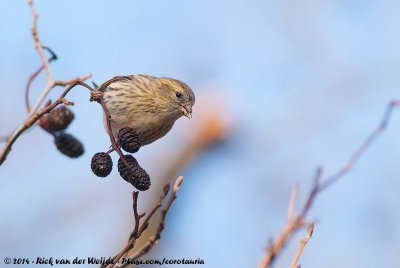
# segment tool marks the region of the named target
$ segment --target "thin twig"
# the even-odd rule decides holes
[[[64,103],[65,99],[64,98],[71,89],[82,82],[82,81],[87,79],[91,76],[89,75],[76,80],[66,89],[64,91],[56,101],[48,106],[45,107],[40,110],[27,118],[22,125],[17,128],[14,132],[8,139],[5,146],[0,154],[0,166],[4,162],[14,143],[17,139],[24,131],[30,127],[39,119],[45,114],[52,110],[59,104]]]
[[[161,207],[162,207],[162,202],[164,198],[165,198],[169,191],[169,184],[168,184],[163,188],[163,192],[159,199],[158,203],[156,205],[148,215],[139,229],[136,233],[137,234],[136,236],[132,235],[135,232],[133,231],[129,239],[128,243],[125,247],[121,252],[125,252],[121,255],[121,257],[126,254],[129,250],[133,248],[136,241],[142,234],[144,232],[148,225],[150,220],[156,211]],[[118,256],[121,254],[119,253],[111,259],[113,263],[117,263],[119,260]],[[101,265],[103,266],[99,266],[102,268],[106,267],[108,265]],[[118,261],[114,261],[117,259],[118,257]],[[135,216],[135,220],[136,222],[136,218]]]
[[[183,180],[182,176],[177,178],[173,187],[172,193],[166,206],[162,210],[161,214],[161,218],[155,235],[151,237],[144,247],[132,257],[128,258],[132,261],[145,254],[155,245],[160,237],[161,233],[164,228],[165,222],[165,218],[173,202],[177,198],[176,194]],[[128,251],[132,249],[137,238],[141,236],[146,229],[150,220],[157,210],[162,206],[162,202],[168,193],[169,189],[169,184],[163,187],[163,192],[156,206],[152,210],[143,222],[140,227],[137,231],[137,235],[132,237],[122,251],[111,259],[113,264],[110,264],[109,268],[112,268],[118,263],[122,256],[127,255]],[[107,265],[100,265],[101,268],[107,267]],[[122,264],[121,268],[122,267],[126,264]],[[135,220],[136,222],[136,215]]]
[[[134,237],[137,237],[138,233],[138,231],[140,224],[140,219],[145,216],[145,213],[143,213],[139,215],[137,211],[137,201],[139,193],[138,191],[134,191],[133,194],[133,207],[135,223],[134,225],[134,229],[131,234],[130,237],[130,239]]]
[[[145,216],[145,213],[139,215],[137,209],[137,201],[139,193],[138,191],[134,191],[133,194],[133,208],[135,221],[134,230],[131,235],[133,237],[137,236],[137,234],[139,227],[140,223],[140,219],[144,216]]]
[[[315,197],[318,192],[319,185],[319,181],[322,174],[322,171],[319,167],[314,178],[314,183],[313,187],[308,196],[308,198],[301,211],[301,214],[294,216],[292,215],[288,220],[286,224],[283,229],[279,235],[268,247],[265,254],[260,262],[257,267],[260,268],[265,267],[269,267],[275,259],[277,255],[284,246],[290,237],[299,229],[305,226],[305,217],[310,208],[313,201]],[[291,207],[295,207],[295,200],[293,197],[293,192],[296,192],[297,185],[292,192],[291,203],[290,201],[288,211],[291,210]]]
[[[396,107],[400,106],[400,101],[394,99],[388,106],[383,117],[381,122],[378,126],[370,135],[360,146],[350,158],[344,167],[323,182],[320,187],[320,191],[322,191],[334,183],[344,175],[351,170],[352,167],[365,151],[387,127],[393,111]]]
[[[134,229],[131,234],[129,240],[135,237],[136,239],[138,236],[138,231],[140,223],[140,219],[145,216],[145,213],[143,213],[139,215],[137,210],[137,206],[138,202],[137,203],[139,193],[138,191],[134,191],[132,195],[133,203],[132,205],[133,209],[135,222],[134,227]],[[119,256],[119,254],[115,257],[112,260],[119,259],[127,253],[122,254],[124,255]],[[135,246],[134,245],[133,243],[131,247]]]
[[[361,145],[350,158],[343,168],[340,169],[322,183],[320,181],[322,174],[322,169],[318,167],[314,180],[314,184],[312,189],[309,194],[305,204],[302,209],[300,214],[294,217],[292,215],[289,219],[289,216],[293,214],[293,208],[295,205],[293,194],[292,195],[288,210],[288,221],[279,235],[268,247],[263,257],[257,266],[258,268],[269,267],[277,255],[287,242],[292,235],[298,230],[306,226],[305,219],[317,195],[336,182],[351,170],[353,166],[377,138],[386,128],[390,120],[392,113],[395,108],[400,106],[400,102],[394,99],[388,106],[379,125]]]
[[[308,228],[307,231],[307,235],[302,239],[301,239],[299,248],[293,261],[291,265],[291,268],[295,268],[298,261],[303,251],[305,246],[311,237],[314,229],[314,225],[315,224],[311,223]]]
[[[183,180],[183,176],[180,176],[175,182],[172,193],[166,206],[162,209],[161,214],[161,219],[158,226],[156,234],[150,238],[146,244],[141,248],[141,250],[136,253],[132,256],[130,258],[131,261],[137,260],[140,257],[144,255],[149,252],[152,247],[156,244],[160,238],[161,232],[163,231],[165,223],[165,218],[172,204],[177,197],[176,194]]]
[[[48,81],[52,80],[52,76],[48,61],[43,51],[43,47],[39,39],[37,32],[37,19],[38,15],[35,11],[33,7],[33,3],[32,0],[29,0],[28,4],[29,4],[33,18],[33,25],[31,29],[32,33],[35,43],[36,50],[37,50],[42,60],[44,67],[46,70]]]
[[[91,94],[90,101],[95,101],[99,103],[102,106],[103,110],[106,120],[107,130],[111,144],[112,148],[116,151],[126,166],[130,166],[120,149],[120,147],[117,143],[114,136],[111,125],[111,122],[115,122],[112,118],[107,107],[104,102],[102,92],[101,92],[97,90],[93,90],[90,86],[84,83],[82,83],[82,85],[88,88],[92,89]]]
[[[298,191],[298,187],[299,185],[297,182],[296,185],[293,189],[291,195],[288,208],[287,217],[287,221],[291,221],[293,219],[294,215],[295,205]]]
[[[31,111],[29,101],[29,94],[30,86],[32,82],[44,68],[44,65],[42,65],[36,72],[31,75],[27,83],[25,93],[25,102],[28,113]],[[46,47],[43,47],[43,49],[45,49],[49,51],[51,55],[51,56],[48,60],[49,64],[52,61],[57,59],[57,55],[50,49]]]
[[[112,131],[111,124],[111,116],[102,98],[100,101],[100,103],[101,105],[105,114],[107,126],[107,128],[111,144],[114,149],[118,154],[124,163],[127,167],[130,166],[128,162],[126,160],[118,145],[116,143],[115,138]]]
[[[37,20],[38,16],[33,7],[32,0],[29,0],[28,3],[30,7],[33,18],[33,25],[31,29],[35,44],[35,47],[39,54],[44,65],[32,75],[29,80],[26,89],[26,104],[29,114],[23,123],[8,137],[5,145],[0,154],[0,165],[4,162],[11,149],[13,144],[22,133],[31,126],[46,113],[47,113],[61,103],[72,104],[64,99],[65,96],[72,88],[78,84],[82,83],[85,80],[92,76],[89,74],[81,78],[65,81],[54,81],[52,78],[51,70],[49,66],[49,61],[56,59],[56,55],[52,51],[47,48],[42,46],[37,33]],[[42,69],[46,69],[47,79],[47,83],[45,88],[38,98],[34,107],[30,110],[28,97],[30,85],[32,81],[39,73]],[[38,111],[40,106],[49,92],[57,85],[69,86],[60,96],[55,103],[47,106]],[[45,57],[43,49],[47,49],[53,55],[49,60]]]
[[[304,224],[300,215],[298,215],[292,220],[286,223],[286,224],[283,229],[279,235],[272,243],[267,249],[266,252],[261,260],[257,266],[257,268],[267,267],[271,266],[270,265],[275,259],[277,255],[284,246],[287,240],[293,235],[294,231],[295,231],[304,226]]]
[[[114,151],[114,148],[111,148],[105,153],[109,154]]]
[[[305,218],[317,194],[319,193],[320,189],[320,180],[322,176],[322,168],[320,167],[318,167],[314,178],[314,182],[313,187],[304,206],[302,211],[301,214],[302,217]]]
[[[104,102],[102,93],[94,89],[93,88],[82,81],[78,81],[80,82],[78,84],[87,88],[91,91],[91,94],[90,101],[97,101],[101,105],[106,118],[107,127],[107,131],[110,139],[111,145],[113,150],[116,151],[126,166],[129,166],[129,163],[128,163],[120,149],[120,147],[115,140],[115,138],[113,134],[111,126],[111,122],[114,122],[107,107]],[[61,81],[58,83],[62,83]]]
[[[37,19],[38,15],[35,11],[33,5],[32,0],[29,0],[28,4],[29,4],[33,18],[33,25],[31,29],[35,44],[35,47],[39,54],[43,63],[43,66],[46,71],[47,77],[47,84],[44,91],[41,94],[37,100],[29,115],[33,115],[39,108],[41,104],[44,100],[47,95],[51,90],[54,86],[54,82],[52,78],[52,75],[51,70],[49,66],[49,63],[44,53],[42,44],[41,43],[38,36],[37,31]]]

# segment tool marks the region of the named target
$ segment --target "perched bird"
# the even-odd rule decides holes
[[[119,129],[125,127],[130,127],[134,129],[139,136],[139,141],[142,146],[151,143],[167,134],[171,129],[176,120],[183,115],[190,118],[192,113],[192,108],[195,102],[195,96],[191,88],[181,81],[170,78],[162,77],[158,78],[153,76],[145,75],[130,75],[128,76],[117,76],[101,84],[97,89],[103,93],[103,99],[108,109],[112,119],[111,125],[114,137],[117,137]],[[107,130],[107,123],[104,117],[103,122]]]

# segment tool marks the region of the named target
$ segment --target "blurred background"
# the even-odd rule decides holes
[[[194,89],[196,97],[192,121],[181,117],[166,137],[140,150],[136,157],[152,178],[152,188],[139,196],[139,211],[146,211],[156,203],[163,184],[181,175],[186,178],[168,215],[160,243],[144,259],[154,258],[203,259],[206,267],[256,267],[271,239],[279,234],[284,225],[291,189],[299,182],[299,206],[306,199],[317,166],[323,166],[324,178],[344,165],[353,152],[378,124],[389,101],[400,97],[400,64],[399,1],[157,1],[75,1],[34,1],[34,7],[39,14],[38,31],[42,43],[55,51],[60,59],[51,64],[54,80],[66,80],[92,73],[92,80],[99,84],[115,75],[144,74],[172,77],[184,81]],[[56,150],[51,136],[36,126],[27,131],[15,144],[5,163],[0,168],[0,257],[31,257],[80,258],[113,256],[123,248],[133,227],[131,186],[119,177],[115,163],[112,175],[102,180],[89,170],[92,154],[109,149],[109,140],[103,129],[101,107],[96,103],[90,103],[88,90],[76,87],[67,97],[74,102],[75,119],[68,130],[84,143],[86,153],[78,159],[69,159]],[[400,225],[399,204],[400,111],[395,111],[389,127],[369,149],[349,174],[318,197],[308,217],[317,221],[312,238],[307,245],[299,262],[304,267],[397,267],[400,260]],[[1,50],[0,73],[0,136],[7,136],[25,120],[24,89],[28,78],[41,64],[31,34],[32,18],[27,1],[1,1],[2,13],[0,17]],[[274,267],[289,267],[305,230],[297,233],[278,257]],[[32,104],[44,88],[46,78],[44,73],[32,84],[30,97]],[[63,89],[57,87],[49,97],[55,100]]]

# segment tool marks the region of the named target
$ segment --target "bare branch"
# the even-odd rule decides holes
[[[161,233],[164,228],[165,222],[165,218],[173,202],[177,198],[176,194],[183,180],[183,176],[179,176],[176,180],[173,187],[172,193],[166,206],[162,210],[161,214],[161,218],[155,235],[150,237],[147,243],[133,256],[129,258],[132,262],[133,261],[147,253],[157,242],[160,238]],[[112,268],[119,262],[123,255],[127,255],[128,251],[134,248],[134,244],[146,229],[148,225],[150,220],[154,214],[158,209],[162,207],[162,202],[168,193],[169,185],[165,185],[163,189],[163,193],[162,193],[158,202],[143,222],[138,230],[136,230],[136,223],[135,226],[135,230],[131,233],[137,235],[131,235],[131,236],[129,241],[122,251],[111,259],[112,263],[109,267]],[[139,216],[135,212],[135,222],[138,222],[137,217]],[[99,266],[102,268],[108,267],[104,263],[104,265]],[[124,267],[127,263],[120,265],[120,267]],[[145,216],[143,213],[141,217]]]
[[[279,235],[272,243],[267,249],[265,254],[257,266],[257,268],[268,267],[269,267],[271,263],[272,263],[279,252],[284,246],[288,239],[293,235],[295,231],[304,226],[303,223],[302,219],[300,215],[298,215],[292,220],[288,222],[287,222],[282,231]]]
[[[319,192],[320,187],[319,184],[322,174],[322,169],[319,167],[316,172],[314,179],[314,184],[312,189],[305,204],[301,214],[302,217],[305,218],[316,196]]]
[[[47,78],[47,84],[44,91],[41,94],[37,100],[34,106],[29,114],[30,116],[34,114],[39,108],[41,104],[44,100],[45,98],[54,86],[54,82],[52,78],[52,75],[51,70],[49,66],[49,62],[46,57],[43,50],[43,47],[39,39],[37,32],[37,21],[38,15],[35,11],[34,9],[32,0],[29,0],[28,4],[29,4],[33,18],[33,25],[31,29],[35,44],[35,47],[39,54],[42,60],[44,69],[46,70]]]
[[[291,268],[295,268],[298,261],[303,251],[305,246],[311,237],[314,229],[314,225],[315,224],[311,223],[308,228],[306,237],[305,237],[302,239],[301,239],[299,248],[293,261],[291,265]]]
[[[400,106],[400,102],[397,100],[393,100],[388,106],[383,117],[381,122],[378,126],[370,135],[360,146],[351,157],[344,167],[323,182],[320,187],[320,191],[325,189],[342,177],[349,171],[350,171],[353,166],[365,151],[376,139],[386,128],[388,124],[394,109],[395,108]]]
[[[291,221],[293,219],[294,215],[295,206],[298,190],[299,185],[297,182],[294,188],[293,188],[289,203],[287,215],[287,221]]]
[[[72,88],[78,84],[85,84],[82,82],[92,76],[89,74],[81,78],[65,81],[54,81],[52,78],[51,70],[49,66],[49,62],[57,58],[57,57],[49,48],[43,47],[38,37],[37,30],[37,18],[38,16],[33,7],[32,0],[29,0],[28,5],[29,3],[33,18],[33,25],[31,29],[35,44],[35,47],[41,57],[43,64],[30,78],[26,87],[25,100],[27,108],[29,114],[25,121],[7,138],[6,144],[0,154],[0,165],[4,162],[11,149],[13,144],[22,133],[31,126],[46,113],[47,113],[61,103],[73,104],[65,100],[65,96]],[[45,88],[37,100],[35,105],[31,110],[30,107],[28,98],[30,85],[32,81],[44,68],[46,70],[47,78],[47,83]],[[47,106],[38,111],[40,106],[49,92],[57,85],[69,86],[52,105]],[[49,60],[45,57],[43,49],[47,49],[53,55]]]
[[[30,113],[31,110],[29,102],[29,94],[30,86],[32,82],[39,74],[44,68],[44,65],[42,65],[36,72],[31,75],[28,81],[26,86],[25,97],[25,102],[28,113]],[[49,63],[54,60],[58,59],[57,58],[56,54],[50,49],[46,47],[43,47],[43,49],[45,49],[49,51],[52,56],[50,57],[48,61]],[[64,85],[65,86],[71,83],[71,81],[67,81],[70,82]],[[57,86],[57,83],[56,84]]]
[[[177,197],[176,194],[183,180],[183,176],[179,176],[181,177],[178,177],[174,184],[173,191],[166,206],[161,212],[161,217],[157,230],[156,234],[154,236],[150,237],[149,241],[142,247],[142,249],[132,256],[131,255],[130,260],[135,260],[149,252],[152,247],[156,244],[160,238],[161,232],[163,231],[165,223],[165,218],[172,204]]]
[[[36,49],[38,52],[42,60],[44,68],[46,71],[48,81],[52,81],[52,76],[48,61],[44,53],[42,44],[41,43],[38,36],[37,31],[37,21],[38,15],[35,11],[33,7],[33,4],[32,0],[29,0],[28,4],[29,4],[33,18],[33,25],[31,29],[35,44]]]
[[[361,145],[350,158],[346,165],[320,184],[322,173],[322,169],[318,167],[314,180],[314,184],[312,189],[309,194],[305,204],[299,215],[293,216],[294,212],[295,202],[296,186],[292,193],[292,195],[288,210],[288,221],[279,235],[268,247],[263,257],[257,266],[258,268],[269,267],[279,252],[295,232],[306,225],[306,217],[317,195],[336,182],[351,170],[351,169],[357,161],[365,152],[383,131],[387,126],[391,117],[392,113],[395,108],[400,106],[400,102],[394,99],[388,106],[380,124]],[[297,261],[291,267],[295,267]]]
[[[74,81],[60,96],[54,103],[50,105],[43,108],[37,112],[27,118],[21,126],[17,128],[12,135],[8,138],[5,146],[0,154],[0,166],[4,162],[7,156],[11,149],[13,144],[17,139],[24,131],[30,127],[39,119],[45,114],[57,106],[65,101],[65,98],[64,98],[71,89],[82,82],[83,80],[87,79],[91,76],[89,75],[81,78]]]

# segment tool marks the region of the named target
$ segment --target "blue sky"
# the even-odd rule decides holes
[[[180,119],[165,138],[141,149],[136,157],[152,176],[153,188],[141,195],[144,210],[157,199],[157,183],[198,127],[198,121],[213,102],[218,114],[229,119],[232,127],[227,141],[217,147],[206,150],[180,173],[186,177],[178,198],[171,210],[160,242],[148,258],[204,258],[206,267],[254,267],[261,258],[270,237],[276,237],[284,224],[290,192],[297,181],[300,185],[299,202],[303,201],[308,190],[316,167],[323,166],[325,176],[335,172],[378,124],[389,101],[399,99],[400,65],[399,2],[393,1],[204,1],[36,1],[34,5],[39,15],[39,35],[43,44],[52,48],[60,58],[52,64],[54,79],[65,80],[91,73],[95,82],[100,83],[116,75],[139,73],[177,78],[190,85],[198,96],[191,121]],[[18,140],[0,172],[1,220],[0,253],[5,256],[47,256],[64,257],[111,256],[122,248],[132,227],[131,202],[131,187],[119,178],[116,169],[108,179],[98,179],[91,173],[89,165],[92,154],[108,149],[108,139],[103,130],[101,109],[97,104],[88,102],[89,94],[84,88],[74,90],[67,98],[77,104],[73,108],[76,118],[68,130],[84,142],[86,153],[77,160],[68,159],[57,152],[49,135],[35,126]],[[314,233],[300,260],[302,267],[394,267],[399,263],[400,219],[397,212],[399,204],[400,113],[395,111],[389,127],[370,148],[349,174],[319,197],[309,215],[309,219],[317,221]],[[1,48],[0,77],[3,86],[0,92],[0,136],[7,135],[23,121],[26,115],[24,104],[24,88],[29,75],[41,64],[30,33],[32,18],[26,1],[2,1],[3,12],[0,18]],[[303,233],[299,232],[276,261],[275,267],[289,267]],[[44,74],[32,84],[31,102],[38,96],[45,83]],[[54,100],[62,89],[56,88],[50,97]]]

